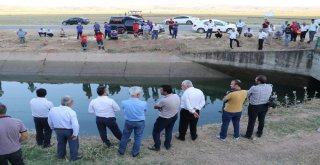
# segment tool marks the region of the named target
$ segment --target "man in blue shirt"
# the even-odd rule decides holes
[[[99,22],[95,22],[94,26],[93,26],[95,34],[98,34],[96,33],[100,32],[100,24],[97,23]]]
[[[81,23],[80,22],[76,28],[77,30],[77,38],[79,41],[79,38],[82,34],[83,30],[83,27]]]
[[[111,32],[111,26],[107,23],[109,22],[105,22],[104,26],[105,30],[105,34],[104,39],[106,39],[106,37],[110,38]]]
[[[143,133],[143,132],[145,125],[145,113],[147,109],[147,103],[144,101],[139,100],[139,98],[142,94],[142,88],[140,87],[134,86],[129,89],[129,93],[131,97],[130,99],[122,101],[122,106],[124,113],[125,123],[118,151],[120,155],[124,155],[129,138],[133,130],[134,132],[134,144],[131,153],[133,157],[139,156],[139,152],[141,144]]]
[[[313,40],[315,35],[318,28],[318,26],[315,22],[315,19],[313,19],[312,18],[311,23],[309,26],[309,41],[306,43],[311,43]]]

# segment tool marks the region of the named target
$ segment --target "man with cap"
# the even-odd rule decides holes
[[[88,112],[91,113],[95,113],[96,117],[96,124],[99,131],[100,136],[103,143],[109,147],[111,146],[111,143],[107,137],[107,127],[109,128],[115,137],[119,140],[121,140],[122,134],[118,126],[116,121],[115,114],[116,111],[120,111],[120,108],[118,104],[112,99],[108,97],[108,91],[105,86],[99,86],[98,85],[97,90],[98,97],[92,100],[89,105]]]

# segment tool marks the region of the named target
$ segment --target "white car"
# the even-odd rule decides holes
[[[223,32],[228,32],[230,30],[234,28],[236,29],[236,25],[235,24],[231,24],[220,20],[215,19],[211,19],[213,22],[215,26],[214,25],[213,32],[215,32],[219,29]],[[207,25],[209,21],[209,19],[205,19],[207,20],[203,20],[195,22],[192,27],[192,30],[199,33],[203,33],[207,31],[208,28]]]
[[[187,24],[191,25],[195,22],[199,21],[200,19],[196,17],[190,16],[176,16],[178,17],[174,17],[173,20],[173,21],[178,23],[179,24]],[[169,24],[170,19],[165,19],[164,22],[165,24]]]

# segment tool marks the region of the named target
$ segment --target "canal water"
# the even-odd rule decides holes
[[[174,92],[181,96],[183,92],[180,88],[180,84],[183,79],[159,78],[91,78],[56,78],[26,77],[6,78],[2,76],[0,84],[0,102],[5,104],[8,108],[7,114],[15,118],[21,119],[25,124],[29,130],[34,129],[33,119],[31,113],[29,102],[33,97],[36,97],[36,89],[43,88],[47,89],[47,98],[53,102],[55,106],[59,106],[61,97],[65,95],[69,95],[73,97],[74,101],[74,109],[77,114],[80,126],[80,135],[98,135],[98,131],[95,124],[95,115],[87,112],[89,103],[92,99],[97,98],[96,89],[99,84],[107,85],[109,89],[109,97],[113,98],[120,106],[121,101],[129,98],[128,90],[130,86],[137,85],[143,87],[143,95],[140,99],[147,101],[148,107],[146,114],[146,125],[144,133],[144,137],[151,137],[153,125],[159,113],[153,108],[154,104],[162,98],[158,87],[162,84],[171,84],[174,88]],[[226,79],[191,79],[195,87],[200,89],[204,92],[206,100],[206,104],[202,111],[198,126],[206,124],[221,122],[221,115],[220,111],[222,107],[222,98],[229,89],[229,85],[232,78]],[[316,91],[320,91],[319,81],[313,79],[303,78],[303,80],[298,79],[278,78],[274,80],[270,79],[279,98],[283,99],[285,95],[293,98],[293,91],[297,92],[298,99],[302,99],[304,95],[304,87],[306,87],[310,96]],[[121,111],[115,114],[121,130],[124,124],[123,112]],[[254,83],[253,79],[243,79],[243,89],[248,89]],[[178,124],[178,119],[173,130],[177,132]],[[288,84],[283,82],[288,80]],[[108,131],[109,135],[112,132]]]

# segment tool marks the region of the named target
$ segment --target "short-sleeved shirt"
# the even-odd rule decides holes
[[[26,132],[27,130],[25,126],[21,120],[13,118],[7,117],[1,117],[0,120],[0,155],[4,155],[13,153],[19,150],[21,147],[19,140],[20,136],[20,133]]]
[[[124,112],[124,116],[125,120],[132,121],[144,121],[145,119],[145,113],[147,109],[147,103],[144,101],[142,101],[137,98],[130,98],[130,99],[122,101],[122,105],[121,103]]]
[[[242,107],[244,102],[247,97],[247,91],[245,90],[238,90],[240,91],[235,91],[230,93],[222,100],[226,102],[226,104],[224,109],[226,112],[237,113],[235,112],[240,112],[242,111]]]
[[[156,105],[157,106],[161,107],[161,112],[160,110],[159,116],[163,118],[170,118],[176,115],[179,109],[180,105],[180,99],[178,95],[176,94],[169,94],[160,100]]]

